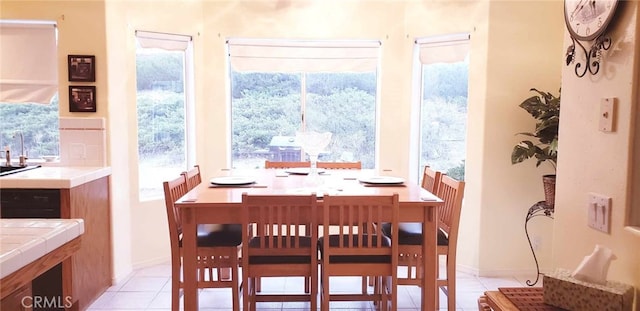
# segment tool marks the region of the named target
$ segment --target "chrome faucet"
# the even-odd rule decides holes
[[[23,167],[27,166],[26,161],[28,159],[25,155],[24,146],[24,137],[22,132],[18,131],[14,136],[14,139],[18,134],[20,137],[21,149],[21,153],[19,157],[19,166]]]

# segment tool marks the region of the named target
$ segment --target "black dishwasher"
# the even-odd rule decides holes
[[[60,189],[0,189],[0,218],[61,218],[61,212]],[[33,280],[32,284],[33,304],[33,310],[65,310],[59,307],[61,302],[66,302],[62,296],[62,264],[57,265]],[[40,301],[45,303],[36,304],[36,297]]]

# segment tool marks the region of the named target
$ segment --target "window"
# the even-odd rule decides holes
[[[464,176],[466,152],[466,137],[468,70],[469,65],[468,50],[468,34],[425,38],[416,41],[416,54],[421,75],[420,118],[420,136],[419,173],[426,164],[434,169],[439,170],[458,180],[464,180]]]
[[[380,43],[367,41],[307,41],[232,39],[228,41],[231,80],[232,168],[254,168],[263,166],[265,160],[278,161],[300,161],[306,159],[303,151],[295,141],[295,132],[301,130],[327,131],[333,134],[330,146],[318,157],[322,161],[361,161],[364,168],[373,168],[375,164],[377,80],[377,69]]]
[[[0,128],[0,145],[3,151],[8,147],[15,166],[18,156],[22,153],[21,133],[24,140],[24,153],[29,159],[34,160],[43,156],[59,154],[59,109],[57,91],[58,87],[57,68],[57,36],[55,22],[37,21],[20,21],[0,20],[0,46],[12,48],[2,50],[0,54],[0,117],[2,121]]]
[[[185,36],[136,31],[138,42],[136,58],[137,88],[138,153],[139,197],[141,201],[162,197],[163,193],[162,184],[157,181],[168,180],[186,170],[192,165],[193,149],[188,138],[193,134],[193,124],[189,121],[192,106],[188,90],[191,60],[191,37]]]
[[[0,120],[3,120],[0,129],[0,145],[3,151],[8,146],[13,159],[12,163],[16,166],[17,160],[22,151],[21,146],[20,135],[17,133],[22,133],[24,141],[24,151],[26,156],[31,160],[38,159],[43,156],[54,155],[59,155],[59,111],[58,98],[57,95],[52,99],[50,104],[45,105],[38,103],[0,103]],[[4,157],[2,157],[2,165],[4,165]]]

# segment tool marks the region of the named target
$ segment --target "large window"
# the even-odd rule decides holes
[[[137,81],[138,156],[139,162],[138,172],[140,200],[156,199],[163,195],[162,185],[159,181],[171,179],[187,169],[190,150],[188,140],[190,128],[187,121],[191,107],[189,97],[185,91],[189,89],[185,81],[190,72],[189,67],[191,54],[190,43],[190,37],[185,36],[143,32],[137,31],[138,45],[136,59]]]
[[[4,47],[0,53],[0,102],[0,144],[3,152],[8,146],[12,159],[12,164],[17,165],[17,159],[22,152],[31,160],[37,160],[42,156],[59,155],[59,108],[57,92],[58,88],[57,66],[57,32],[54,22],[42,21],[32,21],[0,20],[0,47]],[[1,162],[4,166],[4,152]]]
[[[231,74],[232,150],[232,168],[254,168],[263,166],[265,160],[278,161],[305,161],[305,154],[295,140],[295,132],[302,130],[327,131],[333,134],[331,144],[318,158],[322,161],[334,161],[338,162],[361,161],[364,168],[373,168],[375,164],[377,73],[379,42],[249,40],[229,40]]]
[[[418,57],[421,75],[420,120],[420,155],[419,159],[420,173],[425,165],[429,166],[459,180],[464,180],[466,152],[466,131],[467,109],[468,77],[469,60],[468,55],[468,40],[469,36],[465,34],[421,39],[416,41],[416,52]]]
[[[45,105],[38,103],[0,103],[0,119],[3,123],[0,127],[0,145],[4,151],[5,147],[9,147],[11,155],[13,159],[12,164],[17,165],[17,159],[22,151],[21,132],[24,143],[24,151],[30,160],[36,160],[43,156],[59,155],[59,110],[58,99],[57,95],[52,99],[50,104]],[[2,153],[2,165],[4,165],[4,153]]]

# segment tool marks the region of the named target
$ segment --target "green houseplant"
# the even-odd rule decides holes
[[[529,139],[523,140],[514,146],[511,156],[511,160],[512,164],[517,164],[531,158],[536,158],[536,167],[545,162],[551,163],[555,173],[556,168],[558,148],[558,137],[560,106],[560,91],[557,97],[549,92],[545,92],[532,88],[530,91],[538,93],[524,100],[519,106],[528,112],[536,121],[534,132],[523,132],[515,134],[529,137]],[[550,208],[554,208],[555,190],[555,174],[543,176],[546,203]]]

